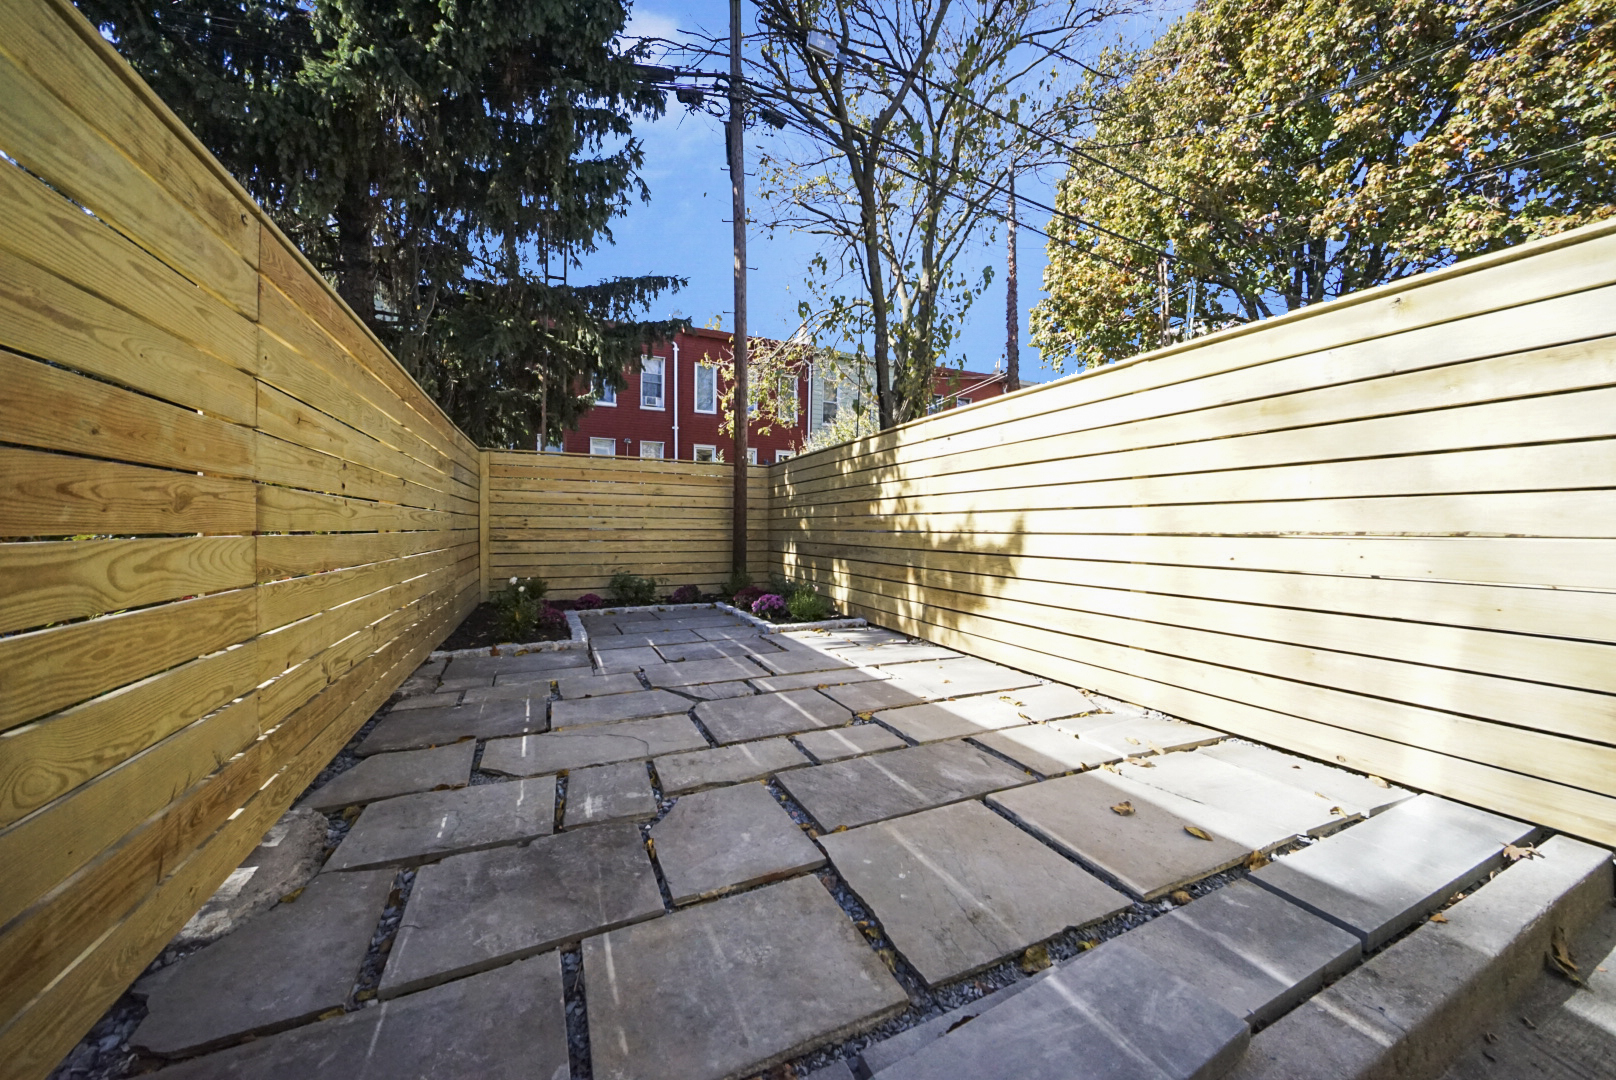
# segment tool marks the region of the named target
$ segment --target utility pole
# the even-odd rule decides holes
[[[1170,283],[1168,261],[1165,256],[1160,256],[1157,263],[1158,279],[1157,283],[1159,310],[1158,314],[1159,346],[1166,347],[1170,342]]]
[[[1017,273],[1017,238],[1015,180],[1015,162],[1011,163],[1008,180],[1007,243],[1007,297],[1006,392],[1016,392],[1019,388],[1019,311]]]
[[[732,518],[732,570],[741,575],[747,571],[747,497],[749,394],[748,386],[746,224],[743,130],[742,29],[741,0],[730,0],[730,47],[729,116],[727,130],[729,169],[731,178],[734,258],[734,318],[733,349],[735,380],[732,408],[734,443]]]

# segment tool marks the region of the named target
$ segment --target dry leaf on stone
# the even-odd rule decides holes
[[[1532,845],[1523,845],[1519,846],[1506,843],[1502,849],[1502,853],[1506,859],[1513,863],[1524,859],[1541,858],[1541,853]]]
[[[1111,811],[1120,816],[1130,816],[1136,813],[1134,806],[1129,801],[1123,801],[1110,807]]]
[[[1193,898],[1186,890],[1179,889],[1174,891],[1170,894],[1170,898],[1174,904],[1182,905],[1190,903]]]
[[[319,1014],[317,1019],[323,1021],[333,1019],[344,1015],[345,1010],[340,1006],[326,1010]]]
[[[1052,962],[1046,947],[1040,943],[1026,949],[1019,960],[1019,965],[1024,972],[1030,975],[1050,967]]]
[[[1247,855],[1244,861],[1245,867],[1249,870],[1256,870],[1270,864],[1271,860],[1267,855],[1260,851],[1254,850]]]
[[[862,720],[868,721],[872,719],[873,714],[869,712],[862,712],[857,714],[857,717]]]
[[[280,899],[281,903],[295,903],[305,890],[306,886],[294,890],[284,895]]]
[[[1138,757],[1130,757],[1126,759],[1128,764],[1143,768],[1155,768],[1154,764],[1146,759]]]
[[[1131,745],[1137,746],[1141,745],[1140,741],[1132,737],[1125,737],[1126,742]]]
[[[1366,778],[1372,783],[1382,788],[1389,788],[1389,782],[1378,776],[1370,775]]]
[[[1446,923],[1449,921],[1445,915],[1439,911],[1431,915],[1430,920],[1431,922],[1442,923]]]
[[[1025,713],[1017,711],[1018,717],[1031,723],[1033,719]]]
[[[1160,746],[1152,741],[1147,740],[1146,744],[1150,750],[1159,756],[1165,753]]]
[[[343,810],[341,814],[342,819],[350,824],[361,814],[361,807],[357,805],[350,805]]]
[[[1339,806],[1332,806],[1328,812],[1333,816],[1346,816],[1345,810]]]
[[[1550,967],[1576,986],[1582,986],[1579,969],[1570,951],[1564,927],[1556,926],[1551,937],[1551,945],[1548,957]]]
[[[1106,770],[1120,775],[1120,771],[1114,763],[1104,763],[1101,767]]]
[[[896,955],[892,949],[888,948],[878,949],[878,954],[889,970],[896,973],[897,961]]]
[[[1210,834],[1196,826],[1188,825],[1184,827],[1185,832],[1199,839],[1212,842],[1213,838]]]

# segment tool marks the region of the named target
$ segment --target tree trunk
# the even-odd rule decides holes
[[[338,236],[337,292],[358,317],[372,328],[376,329],[376,279],[370,204],[367,192],[349,191],[338,203],[335,213]]]
[[[859,179],[865,248],[866,274],[869,286],[873,321],[873,343],[876,372],[876,391],[879,428],[883,430],[894,426],[896,413],[889,358],[888,323],[877,224],[872,169]]]
[[[1159,309],[1158,317],[1159,345],[1164,347],[1170,344],[1170,285],[1168,261],[1165,257],[1159,257],[1157,266],[1158,276],[1157,284]]]
[[[746,215],[743,134],[742,24],[741,0],[730,0],[729,169],[731,175],[734,258],[734,387],[732,423],[735,461],[732,466],[733,487],[732,506],[732,572],[743,576],[747,569],[747,488],[749,405],[747,323]]]
[[[1019,308],[1017,274],[1017,251],[1015,174],[1013,165],[1008,180],[1007,238],[1006,351],[1006,392],[1015,392],[1020,388],[1019,375]]]

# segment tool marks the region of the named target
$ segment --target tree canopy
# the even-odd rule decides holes
[[[1203,0],[1161,37],[1140,52],[1109,52],[1066,105],[1090,130],[1060,185],[1045,278],[1047,297],[1033,311],[1033,340],[1053,368],[1113,362],[1189,330],[1257,320],[1612,215],[1616,208],[1616,11],[1607,0]]]
[[[620,44],[628,6],[614,0],[79,0],[80,6],[245,186],[464,430],[483,445],[528,445],[544,425],[552,437],[589,405],[588,388],[603,379],[616,385],[645,340],[668,336],[675,324],[635,322],[645,303],[682,280],[664,276],[625,278],[580,285],[567,280],[580,255],[610,240],[609,221],[647,191],[636,175],[642,153],[630,130],[633,117],[659,115],[664,98],[635,71],[636,53]]]

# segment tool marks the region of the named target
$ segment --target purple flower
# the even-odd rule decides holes
[[[759,596],[753,603],[751,607],[752,613],[760,617],[774,619],[785,615],[787,611],[787,605],[783,598],[776,594],[769,593]]]
[[[579,597],[575,604],[575,608],[579,610],[586,610],[598,608],[603,604],[602,598],[596,594],[590,593]]]

